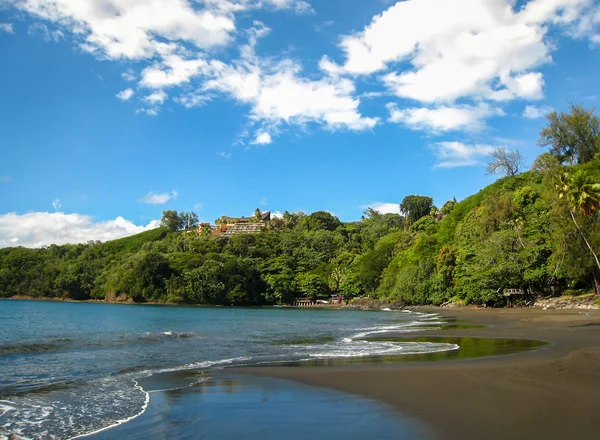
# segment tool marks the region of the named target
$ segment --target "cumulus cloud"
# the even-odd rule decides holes
[[[258,134],[257,134],[256,138],[252,142],[252,144],[257,145],[264,145],[271,144],[272,140],[271,135],[267,132],[262,132]]]
[[[360,207],[364,209],[371,208],[378,212],[382,214],[386,214],[390,213],[395,214],[400,214],[400,208],[399,203],[379,202],[375,202],[367,205],[366,205]]]
[[[79,0],[17,0],[15,6],[38,17],[61,25],[71,31],[82,49],[110,59],[148,59],[159,53],[164,43],[160,40],[186,41],[202,49],[206,49],[226,45],[231,39],[231,35],[235,30],[235,25],[232,17],[207,9],[196,10],[188,0],[133,0],[120,2],[105,0],[87,0],[83,2]]]
[[[356,85],[350,80],[325,76],[319,79],[308,79],[301,76],[302,66],[293,60],[285,59],[277,61],[261,59],[255,55],[255,49],[258,39],[268,34],[269,29],[259,22],[255,22],[253,27],[249,32],[249,43],[241,47],[241,58],[229,64],[213,60],[200,72],[207,77],[201,88],[200,93],[215,92],[226,94],[241,102],[251,106],[251,121],[256,122],[263,126],[277,127],[282,124],[295,125],[304,125],[308,123],[316,123],[333,130],[344,129],[359,131],[373,128],[378,122],[377,118],[364,117],[359,110],[360,99],[354,97]],[[263,127],[256,132],[255,142],[265,144],[273,140]]]
[[[0,32],[7,32],[5,33],[13,34],[14,32],[12,23],[0,23]]]
[[[35,212],[20,215],[15,213],[0,214],[0,248],[13,246],[36,247],[46,246],[52,244],[81,243],[93,240],[107,241],[139,233],[159,226],[159,220],[154,220],[145,226],[139,226],[121,217],[109,221],[97,222],[90,216],[78,214],[67,214],[59,212],[52,213],[46,212]]]
[[[430,146],[439,162],[434,165],[434,168],[450,168],[466,166],[471,166],[480,164],[482,158],[486,157],[494,151],[495,147],[485,144],[479,144],[471,145],[460,142],[439,142]]]
[[[404,109],[396,115],[404,120],[418,120],[421,127],[443,130],[446,124],[427,123],[432,117],[464,121],[473,120],[474,114],[468,107],[452,108],[457,101],[477,108],[481,102],[499,103],[515,100],[537,100],[543,97],[544,78],[538,67],[551,61],[551,53],[555,48],[548,35],[554,29],[593,41],[599,37],[600,8],[594,0],[533,0],[518,3],[513,0],[400,0],[377,16],[361,31],[342,37],[340,44],[345,60],[339,65],[326,56],[321,59],[321,69],[333,76],[355,76],[376,74],[387,89],[400,98],[411,100],[439,108]],[[471,122],[458,123],[449,125],[467,128],[472,126]],[[486,116],[493,116],[496,112],[488,112]],[[482,126],[480,117],[476,125]]]
[[[361,31],[342,36],[339,44],[343,57],[341,63],[324,54],[319,63],[320,73],[307,74],[302,64],[286,55],[259,58],[255,50],[259,40],[269,35],[270,29],[259,21],[253,21],[250,28],[238,28],[237,16],[242,13],[248,23],[249,12],[261,9],[273,12],[313,13],[312,5],[303,0],[65,0],[15,0],[14,5],[53,26],[73,40],[81,49],[100,58],[130,62],[123,78],[137,82],[138,90],[148,89],[143,106],[138,112],[156,116],[167,99],[167,90],[173,101],[188,108],[199,106],[224,96],[249,107],[248,137],[254,141],[281,134],[288,127],[315,124],[329,130],[369,131],[379,123],[379,119],[361,113],[361,101],[382,92],[373,90],[358,95],[355,82],[359,76],[370,76],[369,82],[378,81],[389,94],[409,102],[392,108],[389,120],[412,128],[437,132],[482,129],[487,118],[503,114],[501,106],[513,100],[540,100],[544,94],[544,79],[539,67],[550,62],[555,45],[552,37],[555,31],[600,42],[600,7],[595,0],[423,0],[398,1],[373,18]],[[239,56],[233,56],[228,46],[239,48]]]
[[[464,105],[450,106],[443,106],[432,108],[413,108],[399,109],[395,103],[390,103],[387,107],[390,113],[388,121],[402,124],[407,127],[416,130],[426,130],[436,132],[443,132],[459,130],[477,131],[485,127],[485,119],[495,115],[503,115],[503,110],[483,104],[475,106]]]
[[[529,119],[537,119],[545,117],[548,112],[552,111],[552,108],[547,106],[539,106],[527,105],[523,113],[523,117]]]
[[[178,194],[176,190],[174,190],[169,193],[158,193],[150,192],[144,196],[141,200],[144,203],[155,205],[161,205],[165,204],[169,201],[177,198]]]
[[[299,12],[307,12],[313,9],[306,1],[293,0],[206,0],[199,2],[188,0],[130,0],[124,1],[96,0],[15,0],[16,7],[42,19],[61,25],[70,31],[83,50],[111,59],[149,59],[163,52],[178,48],[178,44],[170,44],[163,41],[189,43],[202,50],[222,47],[233,41],[236,30],[235,13],[266,7],[277,9],[293,9]]]
[[[443,80],[447,90],[438,95],[424,89],[420,90],[426,97],[443,99],[478,91],[489,91],[493,79],[505,81],[518,74],[549,60],[550,47],[544,40],[547,30],[543,25],[552,24],[562,24],[568,29],[574,24],[580,24],[585,20],[584,11],[592,9],[592,0],[531,0],[523,7],[517,9],[513,0],[413,0],[398,2],[374,18],[362,31],[343,38],[340,45],[346,56],[345,63],[340,67],[346,72],[354,74],[368,74],[383,70],[391,64],[400,61],[407,61],[411,66],[402,72],[400,79],[407,87],[429,85],[439,90],[433,79]],[[421,95],[417,90],[406,90],[407,94]]]
[[[134,61],[148,60],[138,73],[128,69],[123,76],[127,81],[137,80],[139,87],[149,89],[150,93],[141,99],[145,105],[136,112],[156,116],[167,99],[166,89],[181,88],[171,94],[174,101],[188,108],[205,104],[216,96],[224,95],[250,107],[249,127],[256,142],[263,145],[272,142],[273,129],[281,125],[302,125],[315,123],[331,130],[348,129],[357,131],[370,129],[377,124],[378,118],[364,117],[359,110],[360,98],[355,97],[355,85],[350,79],[338,79],[325,75],[320,78],[304,76],[299,62],[285,57],[261,58],[256,55],[255,47],[271,30],[261,22],[255,20],[250,28],[242,30],[236,28],[236,14],[260,8],[271,10],[289,10],[299,13],[314,12],[308,2],[296,0],[204,0],[198,3],[187,0],[130,0],[124,3],[105,0],[92,0],[83,3],[76,0],[17,0],[17,7],[64,29],[82,49],[103,58]],[[219,59],[219,50],[236,39],[240,54],[238,58],[223,61]],[[128,88],[117,96],[124,100],[132,95]]]
[[[134,92],[131,88],[128,88],[120,92],[116,95],[117,98],[123,101],[127,101],[128,100],[133,96]]]

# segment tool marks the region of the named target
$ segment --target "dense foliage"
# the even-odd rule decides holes
[[[368,208],[360,222],[343,223],[327,212],[287,213],[271,221],[266,231],[254,235],[216,236],[197,231],[198,220],[196,214],[165,211],[161,228],[111,242],[53,246],[40,249],[12,248],[0,249],[0,297],[22,295],[76,299],[121,300],[234,305],[255,305],[290,302],[297,296],[328,298],[332,293],[351,297],[368,296],[411,304],[440,304],[453,299],[475,304],[503,305],[502,288],[521,288],[535,294],[559,293],[569,289],[595,290],[600,294],[600,215],[600,155],[596,120],[576,107],[576,133],[585,133],[591,146],[576,144],[563,129],[552,124],[568,124],[569,118],[562,114],[549,115],[550,126],[543,133],[543,143],[554,147],[538,158],[529,172],[503,178],[463,201],[450,200],[438,210],[430,197],[415,195],[405,197],[398,209],[405,215],[383,214]],[[590,132],[580,125],[586,117],[594,126]]]

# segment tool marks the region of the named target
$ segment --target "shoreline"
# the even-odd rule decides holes
[[[191,304],[185,303],[163,302],[150,301],[146,302],[135,302],[131,300],[123,301],[117,301],[94,299],[80,300],[68,298],[46,297],[36,297],[28,295],[16,295],[11,297],[0,297],[0,300],[27,301],[43,301],[65,303],[115,304],[128,305],[141,305],[189,307],[214,307],[237,308],[273,308],[331,310],[388,311],[413,310],[417,311],[422,310],[443,315],[452,314],[453,309],[459,311],[472,310],[484,310],[488,308],[474,305],[450,307],[427,305],[406,306],[398,304],[382,303],[377,300],[355,303],[314,304],[308,307],[303,306],[272,304],[256,305]],[[595,298],[591,293],[577,297],[564,296],[539,298],[539,302],[530,307],[506,307],[490,308],[494,310],[516,309],[523,310],[572,310],[576,311],[589,310],[600,311],[600,303],[589,301]]]
[[[410,310],[434,313],[486,326],[482,328],[450,329],[398,334],[391,337],[443,336],[545,340],[549,345],[533,351],[510,355],[424,363],[370,364],[329,367],[251,367],[232,369],[238,373],[286,379],[372,398],[391,405],[400,413],[416,419],[433,430],[434,439],[565,439],[589,439],[598,436],[600,396],[600,316],[599,310],[483,309],[459,308],[449,309],[418,307]]]

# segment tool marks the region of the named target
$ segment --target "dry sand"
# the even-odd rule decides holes
[[[436,313],[486,325],[485,328],[430,331],[420,335],[468,336],[473,337],[535,339],[547,341],[550,345],[535,351],[514,355],[476,359],[422,363],[382,364],[335,367],[268,367],[244,369],[239,372],[289,379],[304,383],[363,395],[383,401],[394,406],[402,413],[412,417],[431,428],[435,439],[600,439],[600,312],[596,310],[483,309],[460,309],[434,309]]]

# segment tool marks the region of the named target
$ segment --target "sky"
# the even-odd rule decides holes
[[[544,150],[536,144],[548,110],[566,111],[570,102],[596,108],[600,99],[598,73],[600,66],[600,0],[583,0],[193,0],[0,0],[0,246],[37,246],[118,238],[156,227],[163,210],[195,211],[204,222],[223,216],[249,215],[257,208],[274,212],[326,210],[346,221],[358,220],[366,207],[395,213],[406,194],[430,195],[438,206],[455,197],[460,201],[497,179],[484,173],[489,153],[499,146],[521,151],[528,166]]]

